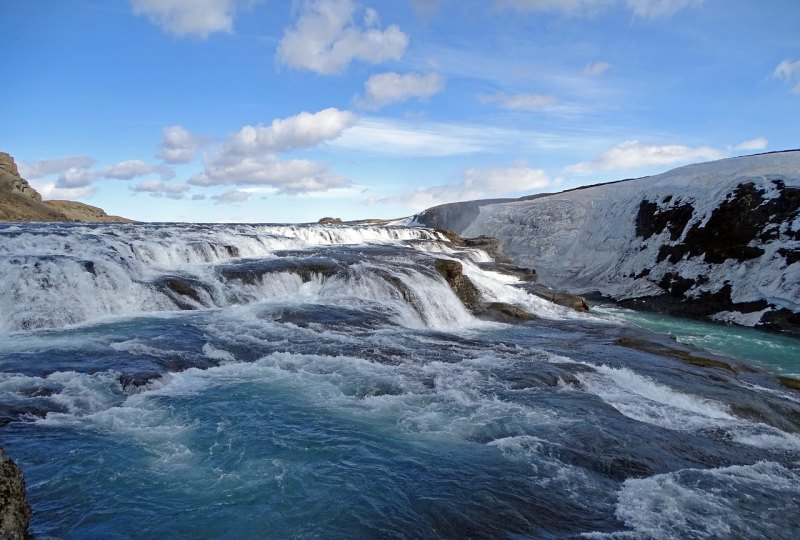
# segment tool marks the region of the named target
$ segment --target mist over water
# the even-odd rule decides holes
[[[404,228],[241,225],[47,225],[0,226],[0,435],[4,449],[24,468],[34,512],[32,532],[39,536],[125,538],[131,537],[410,538],[434,537],[667,538],[704,537],[792,538],[800,491],[800,398],[764,372],[704,368],[620,345],[619,338],[632,330],[616,321],[575,313],[527,294],[509,277],[481,269],[486,253],[448,246],[432,230]],[[436,258],[458,259],[486,300],[517,304],[539,318],[515,325],[477,320],[434,268]],[[800,372],[788,362],[781,372]]]

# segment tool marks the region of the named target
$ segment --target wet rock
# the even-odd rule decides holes
[[[482,307],[475,315],[484,320],[489,320],[497,322],[511,323],[522,322],[536,319],[537,317],[518,306],[511,304],[500,302],[492,302]]]
[[[800,380],[788,377],[782,376],[777,378],[779,383],[783,386],[787,388],[800,391]]]
[[[746,366],[726,362],[722,360],[700,355],[686,349],[680,348],[677,344],[673,347],[631,335],[624,335],[617,339],[615,343],[620,346],[678,360],[685,363],[700,367],[722,369],[734,373],[747,370]]]
[[[519,286],[528,292],[556,304],[573,309],[580,312],[586,312],[590,311],[590,307],[585,297],[562,291],[555,290],[543,285],[536,283],[526,283]]]
[[[181,276],[166,276],[155,282],[156,287],[163,291],[176,305],[179,309],[186,310],[198,309],[198,305],[204,307],[210,307],[207,297],[203,293],[210,297],[212,292],[209,285],[200,280]]]
[[[12,540],[27,539],[29,535],[27,531],[31,516],[31,509],[26,495],[23,471],[11,459],[4,455],[2,448],[0,448],[0,538]]]
[[[122,374],[117,378],[123,390],[127,392],[134,391],[142,387],[147,385],[153,381],[160,378],[162,374],[155,372],[140,372],[136,373],[128,373]]]
[[[435,263],[435,268],[444,278],[468,310],[475,312],[481,310],[483,306],[479,292],[475,286],[468,277],[463,274],[463,268],[461,263],[453,260],[437,259]]]
[[[298,274],[305,283],[319,276],[330,277],[344,269],[345,265],[327,257],[303,257],[305,258],[290,259],[286,258],[242,261],[234,264],[222,265],[217,268],[217,272],[223,280],[236,280],[246,284],[258,284],[265,275],[273,273],[285,272]]]

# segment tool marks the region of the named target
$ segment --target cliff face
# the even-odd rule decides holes
[[[21,178],[13,158],[8,153],[0,152],[0,221],[68,221],[91,222],[127,222],[131,220],[117,216],[109,216],[102,209],[74,201],[42,201],[41,195],[29,185],[25,179]]]
[[[596,291],[634,306],[752,326],[800,332],[800,150],[730,159],[688,166],[656,176],[596,186],[525,200],[481,205],[477,214],[465,225],[457,220],[441,223],[447,213],[435,208],[416,216],[417,222],[428,225],[435,215],[439,227],[450,227],[465,236],[490,235],[499,239],[507,256],[517,263],[534,267],[543,283],[585,293]]]

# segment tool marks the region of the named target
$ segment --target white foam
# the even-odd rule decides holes
[[[800,476],[796,470],[790,470],[774,462],[762,461],[755,464],[706,470],[688,469],[641,479],[629,479],[624,482],[619,494],[616,515],[640,537],[653,539],[700,538],[787,538],[796,517],[797,501],[800,496]]]
[[[767,449],[800,450],[800,437],[765,424],[742,419],[732,414],[727,406],[719,402],[678,391],[638,374],[627,368],[617,368],[601,365],[594,367],[596,371],[576,374],[585,390],[596,395],[627,417],[643,422],[678,431],[700,431],[714,429],[725,431],[729,439],[738,443]]]

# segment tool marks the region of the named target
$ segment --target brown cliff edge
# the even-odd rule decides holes
[[[12,156],[4,152],[0,152],[0,221],[58,221],[81,222],[132,222],[132,220],[117,216],[110,216],[100,208],[74,201],[56,200],[43,201],[41,195],[20,176],[15,162]]]

